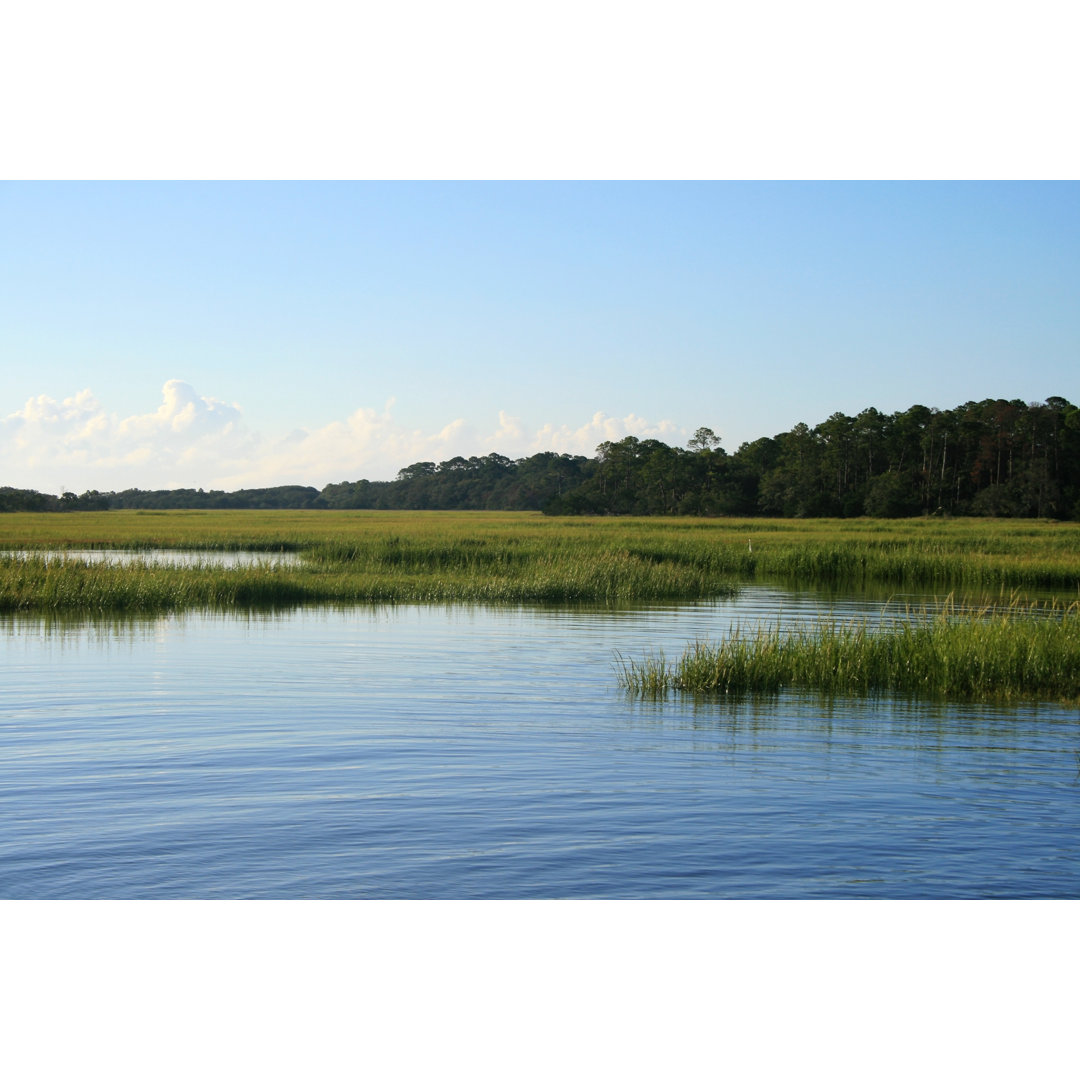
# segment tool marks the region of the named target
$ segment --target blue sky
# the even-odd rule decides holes
[[[411,462],[498,451],[514,458],[546,449],[591,454],[601,440],[633,434],[682,445],[699,424],[714,427],[730,452],[742,442],[871,406],[890,412],[917,403],[944,408],[981,397],[1080,399],[1080,187],[1077,183],[839,182],[86,182],[0,183],[0,483],[49,491],[183,486],[226,487],[390,478]]]

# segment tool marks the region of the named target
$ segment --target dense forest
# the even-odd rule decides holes
[[[186,489],[50,495],[8,487],[0,489],[0,511],[135,508],[461,509],[540,510],[550,514],[663,514],[804,517],[899,517],[933,514],[1080,519],[1080,410],[1064,398],[1052,397],[1041,404],[999,399],[971,402],[947,411],[919,405],[888,415],[870,407],[853,417],[837,412],[813,428],[801,422],[787,432],[745,443],[730,455],[710,428],[699,428],[685,448],[631,436],[599,445],[593,458],[545,452],[515,461],[498,454],[411,464],[392,481],[361,480],[327,485],[321,492],[312,487],[292,486],[224,492]]]

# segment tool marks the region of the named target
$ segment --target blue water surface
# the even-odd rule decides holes
[[[661,648],[674,657],[689,640],[723,635],[734,622],[820,617],[821,597],[750,586],[735,600],[619,610],[468,607],[312,608],[272,614],[182,614],[147,620],[54,621],[22,617],[0,621],[5,693],[0,711],[0,898],[549,898],[556,897],[816,898],[1077,897],[1080,892],[1080,714],[1050,704],[998,707],[821,698],[791,693],[738,700],[636,700],[618,686],[615,663]],[[879,601],[829,601],[831,614],[881,613]]]

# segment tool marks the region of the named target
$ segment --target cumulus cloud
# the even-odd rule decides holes
[[[139,439],[151,436],[159,439],[171,434],[189,440],[193,437],[228,435],[236,431],[242,420],[240,406],[229,406],[215,399],[201,396],[189,385],[179,380],[170,380],[164,384],[162,391],[163,402],[156,412],[148,415],[130,417],[119,424],[118,433],[121,438]]]
[[[200,395],[186,383],[172,379],[163,386],[161,405],[154,412],[122,418],[107,412],[88,388],[59,402],[44,395],[31,398],[23,408],[0,420],[0,445],[6,472],[4,483],[55,490],[85,487],[112,488],[149,485],[150,476],[159,478],[153,487],[187,486],[196,475],[219,471],[224,462],[244,460],[257,451],[258,439],[244,430],[240,408]]]
[[[509,416],[504,410],[498,412],[499,424],[495,432],[485,441],[486,445],[493,447],[515,445],[521,443],[524,437],[524,432],[519,418]]]
[[[295,483],[321,487],[332,481],[392,478],[398,470],[414,462],[497,452],[515,458],[543,451],[591,455],[599,443],[632,435],[680,442],[686,432],[667,421],[655,423],[632,414],[620,420],[599,412],[580,427],[548,423],[530,432],[519,418],[500,410],[495,425],[485,433],[462,418],[451,419],[433,433],[405,427],[394,419],[392,398],[382,409],[359,407],[346,417],[313,429],[298,428],[278,437],[249,430],[240,406],[199,394],[190,384],[172,379],[164,384],[160,404],[155,410],[123,418],[107,411],[88,388],[58,402],[44,395],[29,399],[22,408],[0,420],[0,459],[5,467],[0,484],[57,492],[64,490],[191,487],[232,489]]]
[[[529,445],[529,453],[535,453],[548,450],[564,453],[591,455],[599,444],[606,441],[617,441],[629,436],[640,438],[653,438],[665,441],[679,438],[683,433],[683,429],[668,421],[653,423],[632,413],[623,419],[608,417],[604,412],[596,412],[588,423],[575,429],[563,425],[556,427],[550,423],[543,426]]]

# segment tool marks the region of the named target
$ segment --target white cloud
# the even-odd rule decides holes
[[[551,450],[561,453],[592,455],[597,445],[606,441],[617,441],[631,435],[640,438],[655,438],[666,442],[685,434],[682,429],[668,421],[652,423],[632,413],[624,419],[607,417],[603,412],[596,412],[588,423],[576,429],[563,425],[556,427],[550,423],[543,426],[529,444],[529,453]]]
[[[499,420],[499,425],[496,431],[485,441],[485,445],[492,447],[520,444],[524,437],[524,433],[519,418],[510,416],[501,409],[498,414]]]
[[[6,467],[3,483],[49,490],[118,489],[130,486],[191,486],[200,478],[216,472],[229,460],[243,460],[257,452],[258,439],[245,431],[239,407],[198,395],[191,386],[172,379],[163,386],[161,406],[154,412],[122,418],[107,412],[88,388],[58,403],[43,394],[29,400],[23,408],[0,421],[0,451]]]
[[[172,379],[163,385],[161,404],[153,411],[122,418],[106,410],[88,388],[58,402],[42,394],[29,400],[20,410],[0,419],[0,483],[58,493],[62,490],[191,487],[234,489],[294,483],[320,487],[339,480],[392,478],[398,470],[417,461],[497,453],[516,458],[543,451],[592,455],[598,443],[631,435],[681,442],[686,433],[668,421],[654,423],[633,414],[619,420],[598,412],[579,428],[548,423],[530,433],[519,418],[500,410],[496,427],[487,435],[478,433],[468,421],[456,417],[432,434],[402,426],[392,416],[393,398],[381,410],[359,407],[345,418],[314,429],[299,428],[279,437],[248,430],[240,406],[201,395],[187,383]]]

